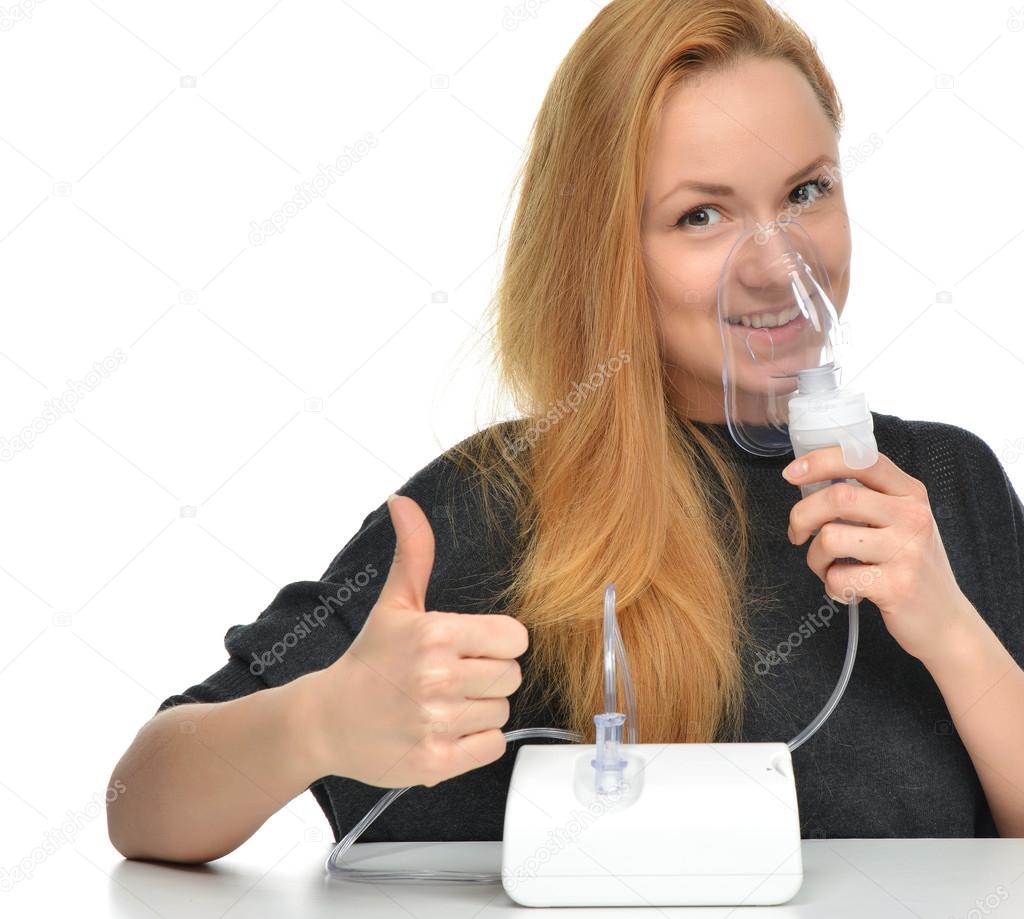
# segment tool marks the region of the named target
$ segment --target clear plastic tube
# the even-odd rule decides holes
[[[406,881],[448,883],[501,884],[500,872],[481,873],[443,870],[398,871],[379,869],[362,869],[344,865],[341,860],[346,852],[391,803],[411,787],[390,789],[343,839],[334,846],[325,863],[325,869],[329,876],[337,876],[351,881],[386,882]],[[635,696],[627,659],[615,615],[615,601],[614,584],[608,584],[605,595],[604,682],[606,710],[615,711],[615,663],[619,663],[628,718],[630,743],[636,743]],[[856,656],[859,630],[859,602],[855,599],[849,605],[849,625],[846,655],[836,687],[824,706],[810,723],[787,744],[789,751],[794,751],[816,733],[835,709],[848,684]],[[503,732],[507,742],[533,737],[543,737],[581,743],[584,739],[579,733],[557,728],[535,727]],[[612,629],[606,628],[610,618]]]
[[[616,595],[614,583],[608,583],[605,588],[603,625],[604,673],[604,689],[605,711],[594,715],[595,733],[595,757],[590,761],[595,770],[595,792],[600,795],[616,794],[623,787],[624,779],[623,773],[629,761],[621,755],[622,727],[625,722],[629,736],[626,742],[636,744],[637,733],[632,681],[616,615]],[[629,712],[628,716],[618,711],[618,697],[616,685],[616,658],[622,667],[623,695]]]
[[[603,637],[604,651],[604,683],[605,713],[618,712],[616,685],[616,663],[620,671],[626,720],[627,744],[638,744],[636,708],[634,689],[628,660],[618,623],[616,612],[616,591],[614,583],[608,583],[605,588],[604,603]]]
[[[325,868],[329,873],[350,880],[375,882],[407,880],[424,881],[438,881],[446,883],[501,883],[500,873],[477,873],[454,871],[395,871],[379,869],[361,869],[343,865],[340,860],[348,850],[389,805],[412,786],[390,789],[374,806],[332,850],[325,863]],[[507,742],[533,737],[543,737],[566,740],[581,743],[583,738],[579,733],[557,728],[538,727],[518,729],[503,733]]]
[[[851,675],[858,647],[859,625],[859,600],[855,599],[848,604],[849,621],[847,645],[845,658],[837,684],[830,697],[816,717],[799,733],[787,745],[791,753],[817,732],[834,710],[845,691]]]

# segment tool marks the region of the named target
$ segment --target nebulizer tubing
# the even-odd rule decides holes
[[[347,851],[390,804],[413,786],[390,789],[353,828],[350,832],[334,846],[325,863],[325,868],[329,874],[349,880],[370,882],[417,881],[488,884],[501,882],[501,873],[479,873],[448,870],[427,870],[423,869],[398,871],[383,869],[361,869],[341,864],[341,859]],[[582,742],[582,737],[579,733],[557,728],[536,727],[511,730],[503,733],[507,742],[533,737],[542,737]]]
[[[638,742],[635,695],[627,656],[618,625],[615,609],[615,586],[610,582],[605,588],[603,631],[603,653],[605,712],[595,715],[596,734],[599,740],[602,726],[613,716],[616,736],[620,733],[624,715],[630,745]],[[358,868],[342,864],[341,860],[347,851],[388,806],[412,786],[390,789],[332,850],[326,860],[325,869],[328,875],[352,881],[373,882],[394,882],[399,881],[480,884],[501,884],[502,878],[499,872],[468,872],[453,870],[402,870]],[[848,684],[856,654],[858,639],[858,602],[855,598],[849,605],[849,629],[846,655],[839,679],[833,693],[815,718],[787,744],[790,751],[795,750],[817,732],[836,707]],[[533,727],[503,732],[507,742],[536,737],[582,743],[584,738],[577,732],[559,728]],[[616,712],[616,675],[617,671],[622,684],[625,713]],[[595,768],[599,786],[602,778],[601,751],[597,750],[597,759],[591,761]],[[617,753],[617,742],[612,749]]]
[[[837,684],[828,700],[812,721],[787,744],[790,752],[794,751],[816,733],[835,709],[845,691],[853,669],[858,645],[859,629],[859,600],[855,598],[848,603],[849,622],[846,654]],[[856,562],[856,559],[837,559],[837,562]]]

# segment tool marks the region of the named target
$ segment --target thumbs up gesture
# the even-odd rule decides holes
[[[385,788],[435,784],[500,759],[507,747],[501,728],[510,717],[509,695],[521,685],[522,677],[517,658],[528,649],[528,630],[509,615],[426,611],[425,600],[434,559],[435,543],[429,520],[413,498],[393,495],[387,504],[396,535],[396,550],[385,584],[360,633],[335,664],[301,678],[317,681],[308,697],[320,712],[308,720],[316,734],[313,745],[321,774],[343,775],[367,784]]]

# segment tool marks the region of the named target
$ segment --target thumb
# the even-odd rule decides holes
[[[378,601],[410,609],[425,610],[425,597],[434,560],[435,542],[430,522],[416,501],[408,497],[395,494],[388,497],[388,506],[396,537],[396,551]]]

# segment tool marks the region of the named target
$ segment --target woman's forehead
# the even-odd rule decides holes
[[[744,64],[708,75],[697,81],[684,81],[673,88],[666,98],[652,146],[648,182],[651,201],[657,201],[681,180],[734,185],[763,179],[772,188],[819,155],[835,153],[836,138],[833,127],[802,72],[786,60],[752,60]]]

